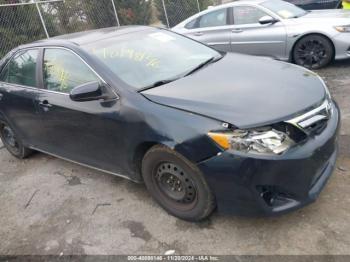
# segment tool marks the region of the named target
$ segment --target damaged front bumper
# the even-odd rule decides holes
[[[226,151],[210,159],[198,164],[199,169],[203,172],[209,185],[215,194],[219,211],[221,212],[240,215],[271,215],[282,214],[302,207],[316,200],[332,173],[336,162],[337,154],[337,135],[340,124],[340,114],[339,109],[336,104],[333,104],[333,113],[322,133],[309,137],[306,142],[292,148],[283,155],[269,156],[255,156]]]

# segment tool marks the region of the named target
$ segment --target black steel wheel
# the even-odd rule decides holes
[[[171,214],[182,219],[193,221],[199,221],[209,216],[215,207],[215,202],[214,197],[209,188],[203,176],[196,166],[179,154],[168,148],[163,146],[156,146],[147,152],[143,160],[142,167],[142,172],[145,183],[150,193],[157,202],[166,210]]]
[[[153,181],[163,195],[165,197],[172,201],[176,202],[179,209],[188,210],[192,208],[196,204],[197,198],[197,191],[196,187],[187,172],[183,171],[179,165],[172,163],[168,162],[160,163],[153,173]]]
[[[16,134],[15,132],[8,124],[1,122],[0,125],[0,136],[3,143],[7,150],[13,155],[18,158],[22,159],[28,157],[32,152],[33,151],[23,146],[23,144]]]
[[[293,59],[296,64],[303,66],[310,69],[319,69],[326,66],[333,60],[334,56],[334,49],[332,44],[329,39],[323,36],[319,35],[309,35],[300,39],[296,44],[293,51]]]

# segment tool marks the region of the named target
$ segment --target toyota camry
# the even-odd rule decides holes
[[[153,198],[170,214],[186,220],[197,221],[206,218],[217,208],[222,212],[243,215],[273,215],[282,214],[301,207],[314,201],[332,174],[337,155],[337,133],[339,125],[339,111],[322,79],[312,72],[298,66],[270,59],[216,51],[200,43],[167,30],[149,27],[133,27],[110,28],[66,35],[21,46],[11,51],[0,61],[0,135],[3,143],[10,153],[21,159],[27,157],[34,151],[39,151],[79,164],[145,184]]]

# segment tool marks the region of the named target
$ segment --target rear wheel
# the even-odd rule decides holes
[[[29,156],[32,152],[33,151],[23,146],[23,144],[14,131],[8,124],[1,122],[0,123],[0,136],[3,143],[6,148],[11,154],[20,159],[23,159]]]
[[[296,44],[293,51],[293,59],[296,64],[303,66],[310,69],[319,69],[326,66],[333,60],[334,54],[334,49],[332,44],[330,40],[323,36],[319,35],[309,35],[300,39]]]
[[[215,202],[214,197],[209,188],[203,176],[198,168],[182,156],[167,147],[161,146],[156,146],[147,152],[143,160],[142,167],[143,178],[150,193],[157,202],[166,210],[171,214],[182,219],[192,221],[199,221],[209,216],[215,208]]]

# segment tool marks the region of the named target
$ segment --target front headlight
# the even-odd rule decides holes
[[[211,132],[207,135],[212,138],[216,143],[226,150],[229,149],[246,153],[260,154],[277,155],[281,154],[285,152],[296,143],[285,133],[277,130],[271,127],[264,127],[255,129],[243,130],[237,129],[232,131],[226,132]]]
[[[346,25],[344,26],[337,26],[333,27],[339,32],[343,32],[341,33],[346,32],[350,32],[350,25]]]

